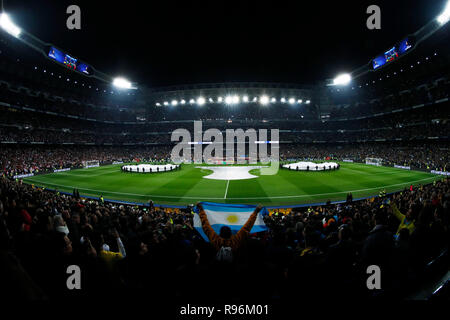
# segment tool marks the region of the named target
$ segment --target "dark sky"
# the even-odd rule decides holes
[[[4,6],[18,25],[45,41],[50,42],[93,65],[97,69],[112,75],[122,75],[151,87],[177,84],[240,81],[290,82],[307,84],[333,77],[336,73],[357,68],[408,34],[416,31],[430,20],[435,18],[444,7],[447,0],[397,0],[381,1],[351,0],[332,1],[312,0],[278,1],[215,0],[149,1],[63,0],[48,1],[32,0],[4,0]],[[66,28],[66,7],[75,3],[81,7],[81,31],[71,31]],[[381,7],[381,30],[367,30],[366,25],[366,7],[375,3]]]

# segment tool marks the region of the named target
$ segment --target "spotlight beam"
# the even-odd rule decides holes
[[[19,37],[22,31],[17,25],[15,25],[7,14],[3,12],[3,13],[0,14],[0,27],[10,34],[17,38]]]

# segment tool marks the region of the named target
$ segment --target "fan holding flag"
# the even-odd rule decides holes
[[[194,226],[199,232],[205,240],[209,240],[214,247],[218,251],[217,260],[231,262],[232,258],[232,253],[238,250],[247,237],[250,232],[257,232],[266,231],[267,229],[262,218],[258,213],[263,209],[260,205],[258,207],[245,205],[229,205],[205,202],[206,203],[198,203],[196,207],[196,214],[194,220]],[[264,207],[264,212],[268,211]]]

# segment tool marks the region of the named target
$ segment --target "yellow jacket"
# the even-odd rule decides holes
[[[398,235],[400,230],[404,228],[408,229],[411,235],[415,228],[414,221],[409,221],[407,220],[405,215],[400,212],[395,203],[392,203],[391,207],[393,212],[393,213],[400,222],[400,224],[397,230],[397,232],[396,234]]]

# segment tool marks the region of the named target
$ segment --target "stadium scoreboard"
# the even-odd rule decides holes
[[[375,70],[391,62],[396,60],[402,56],[410,51],[414,46],[415,42],[413,37],[410,36],[400,41],[400,43],[394,46],[382,54],[378,56],[371,61],[373,70]]]
[[[67,67],[68,68],[89,76],[93,74],[93,69],[87,64],[80,61],[76,58],[66,53],[61,50],[54,47],[55,46],[49,46],[47,56],[51,59]]]

